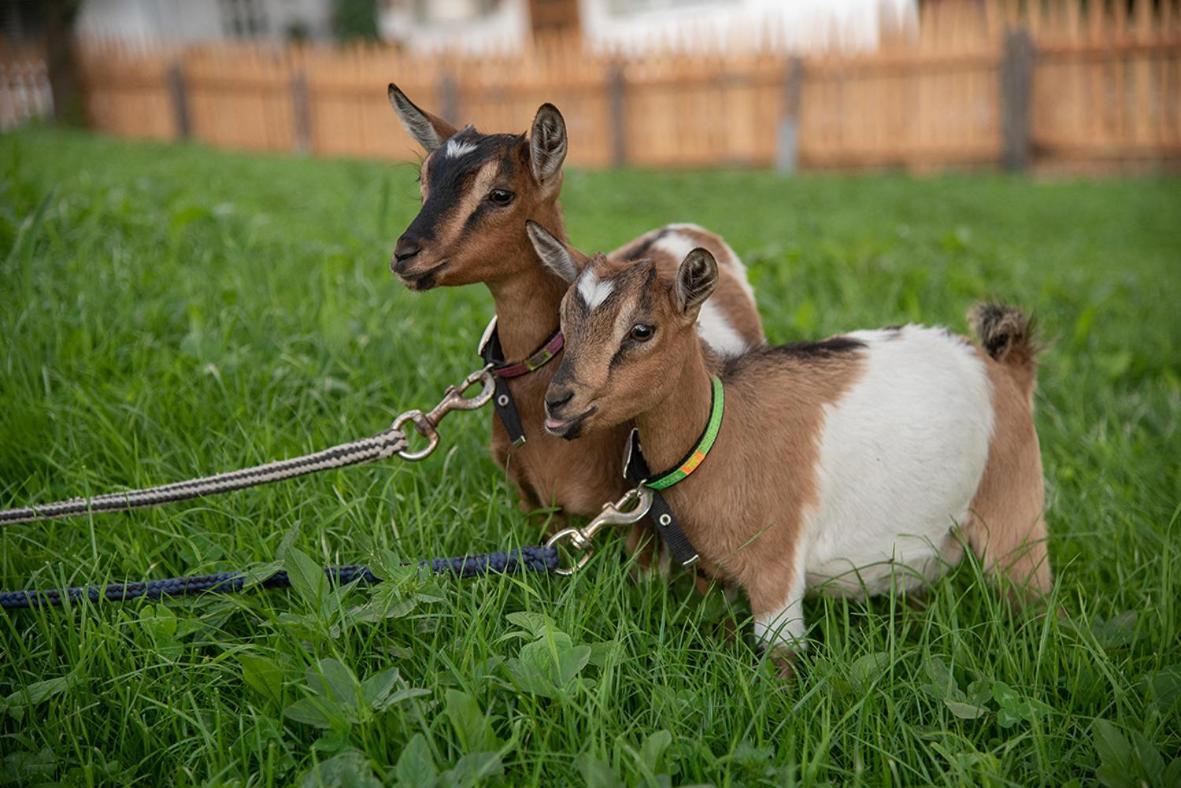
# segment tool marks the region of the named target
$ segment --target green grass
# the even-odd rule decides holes
[[[1051,551],[1066,619],[1009,613],[969,561],[936,585],[923,608],[893,600],[809,602],[814,641],[795,684],[778,683],[745,637],[726,637],[730,621],[749,632],[747,608],[695,595],[687,578],[630,580],[615,537],[580,576],[428,581],[402,574],[376,590],[266,592],[166,604],[102,605],[0,615],[0,783],[275,784],[356,779],[461,782],[635,784],[1161,784],[1181,778],[1181,686],[1181,181],[1158,179],[1041,182],[999,176],[779,178],[764,172],[670,173],[570,172],[564,200],[573,240],[585,249],[607,248],[666,220],[693,220],[722,232],[749,263],[770,338],[783,341],[912,320],[964,328],[963,312],[981,297],[998,296],[1033,309],[1050,344],[1042,370],[1037,412],[1050,494]],[[191,146],[134,145],[75,134],[32,131],[0,137],[0,507],[158,483],[292,455],[379,431],[402,409],[433,405],[444,386],[469,372],[491,301],[481,287],[411,295],[387,271],[388,250],[418,206],[412,166],[225,154]],[[459,554],[537,542],[544,523],[524,516],[486,449],[490,414],[450,416],[439,453],[417,466],[396,461],[156,510],[0,530],[0,587],[8,589],[161,577],[283,562],[290,567]],[[354,677],[371,679],[359,701]]]

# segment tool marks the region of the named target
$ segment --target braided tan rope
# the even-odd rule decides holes
[[[0,511],[0,526],[104,512],[126,511],[224,493],[299,477],[321,471],[361,464],[389,458],[407,447],[405,435],[398,429],[390,428],[373,436],[343,444],[311,454],[211,476],[138,490],[103,494],[98,496],[78,498],[41,505]]]
[[[73,499],[37,506],[0,510],[0,527],[9,525],[95,513],[125,511],[229,492],[298,477],[322,471],[386,459],[396,454],[407,461],[419,461],[430,455],[439,443],[438,425],[449,412],[477,410],[491,400],[496,385],[488,365],[472,372],[459,384],[448,387],[439,403],[427,414],[415,409],[400,414],[389,428],[370,437],[346,443],[308,455],[201,478],[144,489]],[[423,448],[411,451],[401,426],[408,421],[427,442]],[[475,396],[467,396],[466,391],[479,385],[481,390]]]

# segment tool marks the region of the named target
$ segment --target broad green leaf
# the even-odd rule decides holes
[[[265,656],[248,653],[238,653],[237,658],[242,668],[243,679],[246,684],[265,698],[280,703],[282,696],[283,670],[275,661]]]
[[[549,644],[543,640],[536,640],[522,647],[517,658],[508,660],[506,666],[514,682],[521,691],[555,699],[559,697],[559,688],[555,682],[556,668]]]
[[[556,684],[563,689],[568,688],[590,661],[591,653],[591,647],[587,645],[579,645],[560,652],[558,658]]]
[[[11,693],[4,699],[3,707],[13,716],[19,718],[26,707],[33,707],[69,690],[77,683],[77,675],[72,672],[62,676],[31,683],[24,686]]]
[[[424,688],[406,687],[393,692],[386,696],[379,702],[372,706],[373,710],[378,712],[383,711],[393,706],[410,699],[427,696],[431,694],[430,690]]]
[[[434,785],[438,774],[436,766],[425,737],[420,733],[413,736],[399,756],[395,769],[395,777],[400,785],[416,788]]]
[[[946,663],[939,656],[933,656],[924,661],[924,670],[931,682],[923,685],[923,689],[936,698],[941,700],[954,695],[958,688],[957,684]]]
[[[387,549],[383,549],[376,555],[370,563],[371,570],[384,581],[383,586],[392,585],[400,588],[414,581],[419,576],[419,567],[415,564],[406,562],[401,556]]]
[[[1142,775],[1149,784],[1160,784],[1165,770],[1165,764],[1162,756],[1142,732],[1134,730],[1130,732],[1136,764],[1141,767]]]
[[[509,622],[528,633],[532,638],[540,638],[549,630],[554,628],[554,622],[550,617],[540,613],[524,612],[515,612],[507,615]]]
[[[748,769],[757,769],[768,764],[774,759],[775,751],[771,746],[758,747],[751,743],[749,739],[744,738],[734,749],[731,756],[735,763]]]
[[[357,706],[360,685],[355,676],[349,668],[334,658],[328,658],[320,661],[316,667],[310,667],[306,672],[308,683],[313,692],[325,699],[350,708]]]
[[[1092,625],[1092,632],[1100,645],[1106,649],[1112,649],[1128,645],[1134,640],[1138,616],[1135,611],[1126,611],[1107,620],[1097,619]]]
[[[1146,677],[1153,703],[1163,715],[1171,714],[1181,703],[1181,666],[1174,665],[1165,668]]]
[[[600,668],[605,666],[610,655],[618,648],[618,641],[600,641],[589,645],[591,649],[589,664]]]
[[[165,641],[172,638],[175,634],[177,629],[177,618],[175,613],[164,604],[147,606],[141,611],[140,622],[156,641]]]
[[[328,591],[328,582],[322,568],[303,552],[295,548],[290,548],[284,560],[284,567],[291,582],[292,587],[307,606],[315,610],[319,611]]]
[[[450,689],[446,691],[446,714],[464,750],[471,753],[494,750],[500,746],[501,742],[495,734],[491,722],[483,712],[474,698],[460,690]]]
[[[342,724],[324,731],[312,744],[312,749],[316,752],[321,754],[325,758],[329,758],[349,748],[349,728]]]
[[[1096,719],[1092,726],[1094,746],[1099,757],[1100,765],[1096,772],[1096,776],[1103,784],[1116,788],[1136,784],[1131,775],[1132,749],[1128,740],[1116,726],[1104,719]]]
[[[323,729],[342,726],[346,721],[329,703],[318,697],[309,697],[297,701],[284,708],[283,713],[289,719]]]
[[[44,748],[38,751],[14,751],[5,756],[0,764],[0,785],[32,785],[49,783],[51,777],[59,765],[59,761],[52,749]]]
[[[318,788],[322,786],[329,788],[380,788],[383,784],[374,773],[369,760],[363,753],[351,749],[342,752],[314,766],[303,775],[299,783],[302,788]]]
[[[597,757],[588,751],[579,755],[575,760],[575,765],[588,788],[622,788],[625,784],[606,760]]]
[[[1165,769],[1162,776],[1162,784],[1168,786],[1181,786],[1181,756],[1173,759]]]
[[[964,702],[956,701],[945,698],[943,702],[953,715],[958,718],[968,720],[977,719],[987,713],[987,709],[983,707]]]
[[[347,608],[345,604],[346,599],[356,591],[356,583],[332,586],[324,596],[320,608],[321,615],[324,619],[333,621],[332,629],[342,631],[339,620],[347,616]]]
[[[873,684],[888,668],[890,663],[889,654],[885,652],[876,652],[863,655],[854,661],[849,669],[850,680],[855,688],[860,692],[865,693]]]
[[[647,737],[640,748],[639,755],[642,762],[652,774],[661,774],[665,772],[664,763],[664,755],[672,741],[672,736],[670,732],[662,729],[651,734]]]
[[[348,611],[348,619],[350,624],[363,623],[374,623],[385,620],[403,618],[415,609],[418,602],[416,597],[397,599],[391,598],[391,595],[376,595],[364,604],[353,608]]]
[[[275,561],[254,566],[249,568],[242,572],[243,578],[243,588],[249,588],[259,584],[272,576],[283,568],[282,562]]]
[[[558,694],[557,689],[549,679],[545,669],[524,658],[508,660],[505,665],[513,684],[519,691],[544,697],[557,699]]]
[[[393,689],[399,679],[397,668],[390,668],[364,680],[362,684],[362,693],[366,704],[375,711],[383,711],[403,701],[418,697],[429,695],[429,690],[419,688],[407,687],[394,691]]]
[[[1005,684],[999,681],[993,681],[992,686],[992,697],[1002,707],[1015,704],[1020,701],[1020,697],[1017,692]]]
[[[965,693],[965,701],[978,706],[987,706],[989,702],[993,699],[993,681],[985,678],[977,678],[969,684]]]
[[[489,778],[501,775],[503,771],[502,757],[499,752],[476,752],[463,756],[452,769],[445,772],[442,776],[441,784],[458,788],[464,788],[477,785]]]
[[[296,520],[284,535],[276,552],[276,559],[281,563],[285,563],[287,558],[288,551],[291,550],[301,531],[302,521]]]
[[[372,708],[376,708],[378,704],[386,698],[393,689],[399,677],[399,673],[397,667],[392,667],[366,678],[361,684],[363,701]]]

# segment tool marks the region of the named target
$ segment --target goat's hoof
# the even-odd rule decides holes
[[[923,589],[911,589],[904,592],[903,597],[905,603],[909,609],[918,612],[923,612],[929,607],[931,599],[930,591],[924,587]]]
[[[771,656],[771,661],[776,670],[776,676],[779,680],[787,682],[793,682],[797,676],[797,656],[795,652],[785,649],[777,649]]]

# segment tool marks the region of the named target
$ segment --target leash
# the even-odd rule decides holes
[[[524,547],[517,550],[419,561],[419,569],[438,574],[449,574],[465,579],[488,575],[533,572],[571,576],[584,567],[593,555],[592,539],[602,528],[612,525],[625,525],[635,523],[647,514],[652,501],[652,491],[641,487],[630,490],[617,501],[605,504],[600,514],[585,526],[568,528],[558,532],[543,545]],[[85,586],[62,589],[35,589],[0,592],[0,609],[10,610],[60,606],[85,599],[93,602],[124,602],[142,598],[154,600],[214,593],[224,594],[239,593],[257,585],[265,589],[289,588],[290,580],[286,572],[278,571],[256,584],[248,585],[249,575],[240,571],[229,571],[210,575],[189,576],[102,586]],[[345,584],[357,581],[372,584],[382,582],[372,571],[360,564],[324,568],[329,581]],[[562,567],[562,547],[576,554],[567,567]]]
[[[313,474],[320,471],[372,462],[396,455],[407,461],[421,461],[434,452],[439,442],[438,425],[449,412],[475,410],[494,400],[502,420],[507,412],[514,418],[517,411],[504,381],[529,373],[548,362],[562,347],[563,337],[560,331],[525,361],[511,364],[495,360],[500,353],[495,317],[487,330],[480,349],[486,365],[468,375],[458,386],[449,386],[438,404],[427,413],[413,409],[398,415],[389,428],[375,435],[303,456],[181,482],[0,511],[0,527],[89,514],[126,511],[225,493]],[[634,524],[649,513],[657,494],[643,482],[616,501],[605,504],[601,512],[585,526],[565,528],[552,536],[545,544],[511,551],[419,561],[420,569],[464,578],[529,571],[571,576],[584,567],[593,555],[592,539],[605,526]],[[95,603],[192,596],[207,593],[238,593],[256,585],[266,589],[290,587],[290,578],[281,570],[257,583],[248,584],[249,576],[239,570],[206,575],[190,576],[99,586],[83,586],[58,589],[0,591],[0,609],[21,609],[57,606],[85,599]],[[358,564],[324,568],[327,578],[339,584],[381,582],[371,570]],[[421,449],[410,449],[404,426],[408,421],[427,443]],[[575,553],[568,566],[562,566],[562,549]],[[480,391],[471,397],[465,393],[479,383]],[[688,551],[696,561],[696,553],[684,538]],[[669,539],[669,529],[662,529],[662,535]]]
[[[57,589],[0,592],[0,609],[22,609],[61,606],[87,599],[93,602],[123,602],[143,598],[151,600],[200,595],[208,593],[222,594],[240,593],[255,585],[265,589],[289,588],[291,583],[286,571],[278,571],[256,583],[247,585],[250,576],[237,570],[209,575],[191,576],[100,586],[88,586]],[[470,578],[493,574],[516,574],[526,572],[553,572],[559,568],[559,551],[553,546],[530,546],[511,551],[435,559],[418,563],[419,569],[438,575],[449,574],[462,578]],[[324,573],[331,582],[341,585],[357,582],[368,584],[380,583],[381,579],[364,565],[325,567]]]
[[[449,386],[438,404],[426,414],[416,409],[401,413],[387,429],[373,436],[303,456],[201,478],[143,489],[101,495],[0,511],[0,527],[10,525],[96,513],[127,511],[225,493],[299,477],[327,470],[372,462],[396,455],[407,461],[419,461],[432,454],[439,442],[438,425],[449,412],[476,410],[491,400],[495,384],[488,366],[473,372],[458,386]],[[417,451],[409,449],[404,426],[409,421],[428,444]],[[469,398],[464,393],[477,384],[481,384],[481,392]]]

